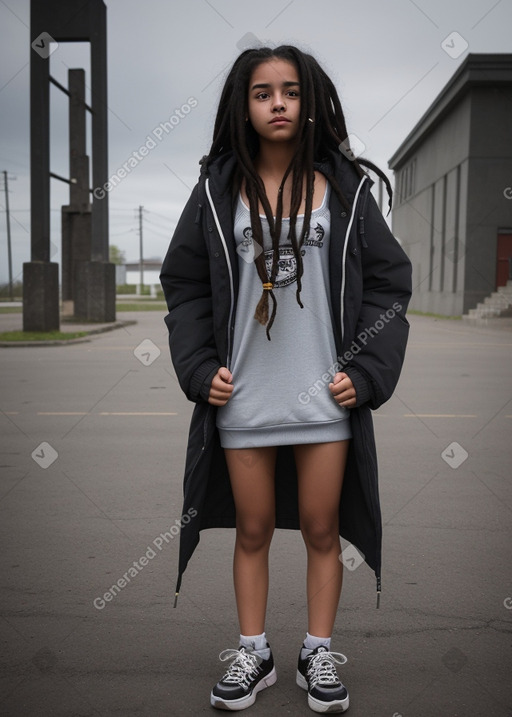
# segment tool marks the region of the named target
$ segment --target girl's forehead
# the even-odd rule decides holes
[[[298,81],[298,73],[293,63],[279,58],[271,58],[260,63],[252,72],[250,85],[261,82],[279,84],[295,80]]]

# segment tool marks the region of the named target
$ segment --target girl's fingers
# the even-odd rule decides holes
[[[227,390],[219,390],[212,387],[209,394],[209,402],[214,405],[221,406],[226,404],[229,399],[231,395],[231,391]]]
[[[333,382],[328,385],[333,395],[337,396],[341,393],[346,391],[352,388],[353,390],[353,385],[351,380],[346,374],[342,373],[338,373],[333,377]]]
[[[334,376],[333,381],[329,386],[330,391],[338,404],[347,407],[353,407],[356,403],[356,393],[351,380],[345,373],[339,373]]]
[[[234,387],[231,383],[232,375],[230,371],[225,367],[221,367],[217,372],[212,381],[208,400],[212,405],[221,406],[225,405],[230,397]]]
[[[217,376],[215,376],[212,382],[211,386],[211,390],[212,390],[224,395],[230,395],[234,388],[233,385],[225,382]]]
[[[208,400],[208,401],[211,405],[218,406],[224,406],[227,402],[228,399],[217,399],[213,398],[210,396]]]
[[[217,374],[223,381],[227,383],[231,383],[232,379],[232,375],[230,371],[226,367],[222,367],[218,370]]]

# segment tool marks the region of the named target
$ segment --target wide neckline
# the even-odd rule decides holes
[[[326,182],[326,186],[322,202],[320,206],[312,210],[312,214],[321,211],[325,206],[327,202],[327,197],[329,189],[329,182]],[[241,191],[239,191],[239,201],[247,212],[250,212],[250,209],[247,205],[242,197]],[[260,219],[266,219],[266,214],[259,214]],[[289,221],[291,217],[283,217],[281,221]],[[302,218],[306,215],[303,214],[298,214],[296,219]]]

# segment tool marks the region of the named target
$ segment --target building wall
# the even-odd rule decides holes
[[[116,285],[122,285],[127,283],[126,280],[126,266],[121,264],[115,264]]]
[[[512,185],[512,94],[509,86],[502,89],[492,88],[475,88],[471,91],[472,99],[472,112],[470,146],[470,164],[468,194],[469,198],[467,216],[465,281],[466,287],[464,307],[465,312],[496,290],[497,239],[499,230],[512,230],[512,199],[507,199],[503,191]]]
[[[143,275],[144,285],[148,286],[155,285],[160,286],[160,280],[159,278],[160,270],[144,269]],[[127,269],[126,274],[126,283],[130,285],[140,285],[140,273],[139,269],[135,270]]]
[[[410,308],[421,311],[452,315],[462,314],[464,302],[465,231],[466,227],[465,213],[467,205],[468,161],[471,134],[470,113],[470,99],[467,95],[440,124],[426,136],[415,154],[397,169],[396,184],[397,201],[392,218],[393,231],[400,240],[413,265],[413,295]]]

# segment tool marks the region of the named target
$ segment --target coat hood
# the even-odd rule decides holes
[[[321,172],[328,178],[336,177],[348,202],[352,204],[354,198],[361,179],[361,177],[356,170],[354,163],[346,158],[341,152],[330,151],[328,155],[321,159],[314,162],[314,169]],[[220,196],[227,192],[232,192],[233,180],[237,164],[235,153],[231,150],[212,159],[205,155],[201,158],[200,182],[209,177]],[[368,191],[374,182],[367,176]]]

